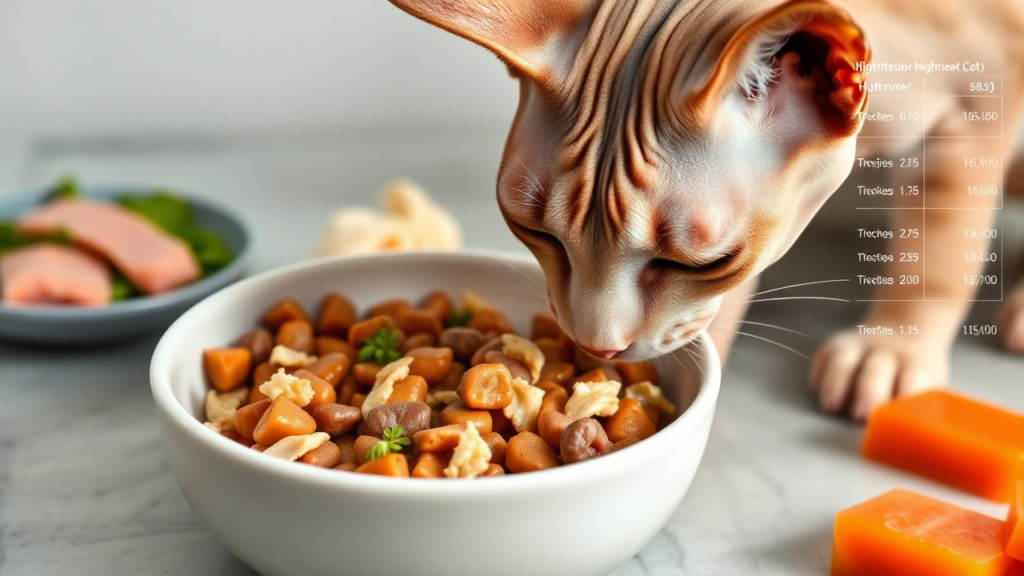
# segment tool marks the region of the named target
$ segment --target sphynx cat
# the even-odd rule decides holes
[[[706,328],[724,359],[746,305],[735,304],[754,292],[757,275],[789,249],[819,208],[846,179],[857,156],[921,149],[918,141],[859,138],[869,98],[857,63],[875,61],[985,61],[988,74],[1004,74],[1004,159],[1012,159],[1013,134],[1024,100],[1024,4],[1013,0],[852,0],[846,4],[827,0],[389,0],[402,10],[492,50],[520,81],[520,100],[497,177],[497,199],[509,227],[537,258],[545,273],[551,308],[568,335],[595,357],[633,361],[655,357],[680,347]],[[955,231],[990,226],[993,210],[947,210],[928,217],[927,282],[929,302],[890,302],[898,287],[878,287],[864,325],[917,325],[917,335],[866,336],[853,329],[833,336],[816,354],[809,378],[824,410],[861,419],[887,400],[945,384],[949,374],[949,351],[976,289],[940,271],[963,268],[964,250],[985,250],[986,241],[962,241]],[[929,148],[929,202],[952,198],[970,183],[961,158],[973,155],[968,141]],[[963,120],[964,103],[955,97],[929,100],[928,135],[970,136],[978,128]],[[1007,346],[1024,353],[1024,288],[1018,288],[1005,299],[1000,326]],[[933,80],[947,83],[945,94],[967,93],[954,74]],[[897,210],[891,228],[907,227],[914,217]],[[908,272],[907,264],[889,263],[889,277]],[[981,263],[967,267],[980,274]]]

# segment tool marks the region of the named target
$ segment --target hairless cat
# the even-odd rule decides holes
[[[389,0],[404,11],[492,50],[520,81],[520,103],[508,137],[497,180],[499,207],[511,230],[535,254],[546,276],[551,307],[566,332],[583,348],[601,359],[642,360],[674,350],[707,328],[724,358],[758,274],[788,250],[812,217],[849,174],[856,156],[912,150],[920,141],[857,137],[863,131],[884,137],[886,128],[862,127],[869,99],[859,63],[877,61],[985,61],[989,72],[1004,74],[1004,127],[1015,128],[1024,98],[1024,5],[1015,0],[851,0],[847,3],[819,0]],[[879,286],[864,323],[872,325],[916,325],[917,335],[873,336],[850,330],[834,336],[817,352],[809,378],[824,410],[863,419],[877,404],[947,382],[950,348],[976,288],[953,280],[941,270],[963,266],[964,241],[951,231],[990,226],[992,210],[948,210],[929,218],[929,261],[923,281],[928,283],[929,302],[891,302],[895,287]],[[948,145],[929,146],[929,199],[937,201],[961,192],[967,177],[959,160],[971,151],[951,138]],[[970,136],[978,127],[962,120],[963,102],[953,96],[928,102],[927,135]],[[1008,294],[1001,315],[1001,332],[1009,348],[1024,353],[1024,288]],[[964,93],[957,76],[944,76],[948,94]],[[895,210],[893,229],[907,225],[905,211]],[[1007,133],[1003,158],[1012,158],[1013,137]],[[898,276],[907,264],[892,262],[886,274]]]

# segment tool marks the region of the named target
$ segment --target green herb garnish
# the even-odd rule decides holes
[[[0,254],[13,250],[41,243],[46,243],[64,245],[69,245],[72,243],[70,237],[65,230],[61,229],[49,234],[41,235],[27,235],[17,231],[14,222],[8,221],[0,221]]]
[[[448,327],[466,327],[472,319],[474,315],[473,310],[463,310],[458,312],[454,312],[448,316]]]
[[[406,430],[401,426],[396,426],[386,429],[383,433],[383,439],[375,444],[366,454],[367,461],[392,453],[401,451],[402,447],[410,444],[409,438],[403,436]]]
[[[396,331],[383,326],[378,331],[374,337],[365,339],[363,348],[359,351],[358,358],[359,362],[368,362],[372,361],[377,364],[382,366],[388,364],[401,358],[402,355],[397,351],[400,341],[399,335]]]
[[[81,196],[81,190],[76,180],[72,177],[66,176],[59,181],[44,197],[44,202],[48,202],[56,199],[65,198],[72,198]]]
[[[114,268],[111,278],[111,301],[121,301],[136,297],[141,296],[142,292],[125,276],[119,271]]]

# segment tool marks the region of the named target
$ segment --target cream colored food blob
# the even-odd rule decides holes
[[[309,355],[303,352],[292,349],[283,345],[276,345],[272,350],[269,362],[278,366],[291,367],[303,367],[317,360],[317,356],[313,355]]]
[[[439,390],[441,391],[428,392],[426,402],[431,408],[435,408],[441,406],[442,404],[446,405],[451,404],[460,399],[460,398],[457,392],[453,390]]]
[[[357,207],[340,210],[330,217],[314,256],[321,257],[328,256],[372,253],[387,250],[456,250],[462,247],[461,228],[452,216],[433,202],[424,190],[412,182],[401,180],[391,184],[382,194],[382,212]]]
[[[492,306],[476,293],[468,290],[463,292],[461,300],[461,310],[476,313],[486,309],[492,308]]]
[[[525,338],[512,334],[503,334],[501,337],[503,345],[503,353],[525,365],[531,372],[532,384],[537,382],[545,362],[545,358],[543,353],[535,343]]]
[[[312,385],[308,380],[298,378],[285,372],[281,367],[268,381],[259,386],[259,390],[273,402],[279,396],[283,395],[300,407],[308,405],[314,396]]]
[[[375,382],[371,391],[364,400],[361,410],[365,418],[373,408],[385,404],[392,394],[394,383],[409,375],[409,367],[414,359],[410,357],[404,357],[385,366],[377,373]]]
[[[330,439],[329,434],[322,432],[317,432],[312,434],[291,436],[285,437],[265,450],[264,454],[288,461],[294,461],[311,451],[319,447],[326,441]]]
[[[472,479],[485,472],[492,456],[490,448],[480,435],[474,422],[468,420],[465,430],[460,433],[458,444],[454,450],[448,467],[443,470],[447,478],[463,478]]]
[[[232,391],[223,393],[213,390],[208,391],[205,401],[206,423],[207,427],[217,431],[224,430],[234,430],[234,413],[247,401],[250,389],[243,387]]]
[[[674,416],[677,410],[676,406],[664,396],[662,389],[648,381],[644,381],[630,385],[626,388],[625,393],[626,398],[637,400],[642,406],[652,408],[667,416]]]
[[[513,396],[511,404],[503,409],[503,414],[512,421],[514,427],[517,432],[536,432],[536,426],[545,393],[543,389],[534,386],[520,378],[514,378],[512,382]]]
[[[618,395],[621,388],[621,383],[614,381],[602,381],[598,382],[581,382],[574,385],[572,396],[568,400],[565,407],[565,414],[574,420],[594,416],[611,416],[617,411],[619,402]]]

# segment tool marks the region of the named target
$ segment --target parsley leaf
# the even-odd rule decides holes
[[[400,343],[398,332],[387,327],[383,327],[378,330],[375,336],[365,339],[363,348],[358,352],[358,362],[373,362],[382,366],[402,358],[397,349]]]
[[[383,439],[375,444],[367,453],[366,458],[367,461],[387,455],[394,452],[400,452],[403,446],[410,445],[410,438],[404,437],[405,429],[401,426],[396,426],[386,429],[383,433]]]
[[[76,180],[72,177],[66,176],[59,181],[44,197],[44,202],[48,202],[57,199],[78,197],[82,195],[80,188]]]
[[[40,243],[47,243],[65,245],[69,245],[72,243],[69,235],[65,230],[61,229],[49,234],[43,235],[28,235],[17,232],[15,223],[11,221],[0,221],[0,254],[13,250]]]
[[[474,312],[470,310],[465,310],[458,312],[453,312],[448,319],[448,327],[466,327],[472,319],[474,315]]]

